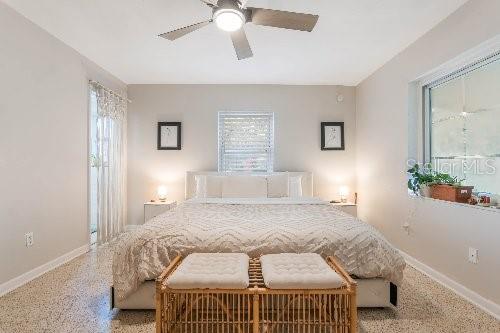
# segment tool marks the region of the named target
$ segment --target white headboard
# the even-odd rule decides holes
[[[198,175],[250,175],[261,176],[283,174],[286,172],[260,173],[230,173],[210,171],[188,171],[186,174],[186,183],[185,195],[187,200],[195,196],[196,189],[195,176]],[[304,197],[313,197],[313,174],[310,172],[287,172],[291,176],[302,176],[302,188]]]

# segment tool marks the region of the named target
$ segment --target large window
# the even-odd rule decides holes
[[[219,112],[218,116],[219,124],[219,171],[245,171],[268,172],[273,171],[274,139],[274,115],[270,112]]]
[[[450,174],[464,180],[464,185],[474,185],[474,192],[488,192],[492,194],[500,194],[500,175],[496,171],[500,161],[500,59],[499,55],[494,55],[451,74],[424,87],[425,97],[427,126],[426,157],[427,161],[432,163],[434,169]]]

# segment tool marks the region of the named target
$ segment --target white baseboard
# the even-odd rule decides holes
[[[0,297],[17,288],[46,273],[49,271],[54,269],[91,250],[88,244],[73,250],[63,255],[19,276],[8,281],[0,285]]]
[[[453,280],[441,273],[426,265],[401,250],[400,251],[408,264],[422,273],[445,287],[449,289],[497,319],[500,320],[500,305],[493,302]]]

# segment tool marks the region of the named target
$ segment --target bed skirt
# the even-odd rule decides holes
[[[358,308],[374,308],[397,306],[399,292],[397,286],[383,279],[354,279],[357,283],[357,302]],[[155,281],[146,281],[133,293],[124,300],[120,300],[115,296],[113,287],[111,287],[110,298],[110,305],[112,309],[115,308],[123,310],[155,310]]]

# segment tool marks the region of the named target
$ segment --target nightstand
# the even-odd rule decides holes
[[[342,211],[355,217],[357,217],[357,206],[355,203],[351,203],[347,202],[348,203],[332,203],[330,204]]]
[[[157,216],[176,207],[177,203],[176,201],[167,201],[163,202],[159,201],[154,201],[156,202],[148,202],[144,203],[144,223]]]

